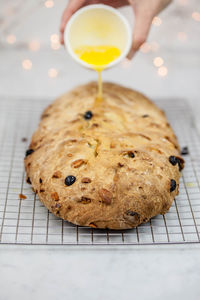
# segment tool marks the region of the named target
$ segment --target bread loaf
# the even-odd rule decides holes
[[[29,148],[26,153],[25,164],[27,175],[27,180],[32,186],[42,203],[55,215],[74,224],[96,228],[125,229],[132,228],[159,214],[165,214],[169,209],[175,197],[178,193],[180,172],[184,165],[184,160],[180,157],[178,141],[163,112],[142,94],[127,88],[111,83],[105,83],[103,96],[104,100],[100,102],[96,100],[97,90],[97,83],[91,83],[79,87],[60,97],[45,110],[38,128],[34,134]]]

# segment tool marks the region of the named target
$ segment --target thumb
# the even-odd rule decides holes
[[[135,53],[146,40],[152,23],[153,16],[147,13],[143,13],[142,11],[140,12],[138,12],[135,17],[136,17],[134,26],[133,31],[133,35],[132,46],[130,51],[127,57],[130,59],[134,56]]]

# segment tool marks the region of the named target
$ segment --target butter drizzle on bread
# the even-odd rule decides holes
[[[178,194],[180,171],[184,166],[184,161],[180,156],[178,142],[163,112],[143,95],[130,89],[111,83],[104,83],[104,101],[100,103],[95,101],[97,90],[97,83],[90,83],[75,89],[59,98],[45,110],[38,128],[34,134],[25,159],[25,165],[27,176],[27,180],[32,186],[42,203],[55,215],[74,224],[96,228],[125,229],[132,228],[148,220],[158,214],[164,214],[169,210],[174,198]]]

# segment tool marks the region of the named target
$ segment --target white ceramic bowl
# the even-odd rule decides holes
[[[118,10],[106,5],[100,4],[95,5],[89,5],[84,7],[80,9],[75,13],[72,16],[67,24],[64,35],[64,40],[66,48],[74,60],[83,66],[89,68],[93,68],[93,66],[81,60],[75,52],[75,49],[80,46],[89,45],[93,46],[98,45],[108,45],[115,46],[119,48],[121,52],[120,56],[116,59],[105,66],[107,68],[111,67],[117,64],[124,59],[127,55],[130,49],[132,41],[131,29],[127,20]]]

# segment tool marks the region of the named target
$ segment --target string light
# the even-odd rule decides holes
[[[48,75],[50,78],[54,78],[58,76],[58,71],[54,68],[50,68],[48,71]]]
[[[13,34],[9,34],[8,36],[7,34],[6,40],[8,44],[14,44],[16,41],[16,36]]]
[[[155,57],[153,61],[154,65],[157,67],[161,67],[163,65],[164,61],[161,57]]]
[[[164,66],[162,66],[158,68],[158,72],[157,70],[159,76],[164,77],[167,75],[168,71],[168,69]]]
[[[180,41],[182,42],[186,41],[187,37],[187,34],[184,32],[178,32],[177,36]]]
[[[148,53],[151,49],[150,44],[149,44],[146,42],[142,44],[140,48],[140,51],[144,53]]]
[[[153,18],[152,24],[156,26],[160,26],[162,23],[162,22],[161,18],[156,16],[156,17]]]
[[[46,0],[44,4],[46,8],[52,8],[54,5],[54,1],[52,0],[47,0],[47,2]]]
[[[33,40],[29,42],[28,46],[31,51],[38,51],[40,48],[40,44],[38,40]]]
[[[31,60],[27,59],[26,59],[22,61],[22,67],[26,70],[30,70],[32,68],[32,64]]]
[[[192,18],[196,21],[200,22],[200,13],[198,12],[193,12],[192,14]]]

